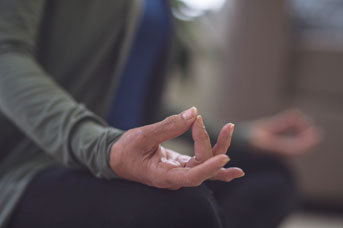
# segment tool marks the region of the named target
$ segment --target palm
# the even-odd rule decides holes
[[[153,163],[156,167],[160,167],[162,169],[168,170],[172,168],[178,168],[185,167],[191,158],[190,156],[184,155],[181,154],[170,149],[164,148],[163,146],[159,146],[156,152],[153,157],[152,161]]]
[[[177,176],[183,173],[188,162],[191,160],[191,156],[183,155],[170,149],[165,148],[162,146],[158,146],[156,150],[150,158],[146,161],[147,169],[148,170],[159,175],[159,178],[164,177],[165,182],[160,182],[154,183],[155,187],[164,188],[177,189],[182,186],[174,186],[173,188],[167,187],[169,186],[169,182]],[[186,168],[188,170],[191,168]]]

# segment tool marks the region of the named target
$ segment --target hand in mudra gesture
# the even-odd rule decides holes
[[[233,124],[226,124],[221,130],[216,145],[212,148],[210,141],[202,120],[201,116],[198,115],[197,109],[193,107],[185,111],[180,114],[171,116],[160,122],[153,124],[129,130],[112,146],[110,154],[110,165],[113,171],[119,176],[125,179],[160,188],[177,189],[184,187],[198,186],[207,179],[226,181],[227,182],[244,175],[243,171],[238,168],[223,168],[229,159],[226,153],[230,144],[234,126]],[[187,156],[163,147],[161,143],[168,140],[183,134],[191,127],[194,141],[194,157]]]
[[[297,109],[290,109],[272,116],[252,121],[248,126],[248,142],[255,148],[257,152],[266,153],[276,156],[287,157],[298,156],[310,151],[321,142],[323,136],[320,127],[311,121],[309,116]]]

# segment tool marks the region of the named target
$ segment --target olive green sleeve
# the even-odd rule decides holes
[[[37,33],[44,10],[45,0],[1,0],[0,5],[0,111],[10,119],[15,125],[48,154],[67,165],[86,167],[97,177],[112,178],[116,176],[110,168],[108,162],[111,145],[119,138],[122,132],[116,129],[108,127],[104,121],[75,100],[54,81],[52,76],[47,74],[35,59],[34,53]]]

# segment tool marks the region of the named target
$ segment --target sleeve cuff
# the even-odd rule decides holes
[[[89,119],[79,123],[79,126],[74,133],[74,136],[71,145],[74,156],[77,158],[78,162],[89,169],[96,177],[108,179],[112,179],[117,177],[110,167],[109,162],[110,153],[112,145],[117,141],[124,132],[121,130],[106,126],[105,122]]]

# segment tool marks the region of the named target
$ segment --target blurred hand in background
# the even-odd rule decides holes
[[[296,109],[291,109],[273,116],[253,121],[249,127],[249,136],[250,144],[259,151],[279,156],[293,156],[302,154],[307,152],[321,141],[322,135],[321,130],[316,126],[313,123],[304,113]]]

